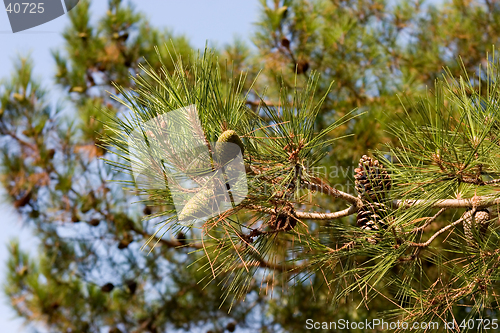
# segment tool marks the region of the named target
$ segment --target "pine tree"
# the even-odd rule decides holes
[[[340,319],[359,321],[382,317],[386,320],[446,322],[498,317],[498,191],[498,67],[487,52],[499,37],[499,9],[494,3],[450,2],[436,8],[409,1],[388,5],[381,1],[262,1],[262,14],[254,40],[258,52],[253,52],[239,40],[224,49],[193,52],[185,38],[151,28],[141,14],[115,0],[96,26],[90,23],[89,2],[82,2],[70,12],[71,24],[65,32],[65,49],[54,52],[57,84],[67,93],[68,111],[49,106],[44,88],[33,77],[31,61],[21,58],[1,90],[2,180],[13,205],[35,231],[41,242],[38,257],[30,257],[13,241],[5,291],[17,313],[28,321],[43,324],[54,332],[162,332],[173,330],[303,332],[307,319],[329,322]],[[207,157],[197,149],[184,151],[179,159],[198,158],[185,172],[199,181],[214,173],[220,176],[214,194],[198,191],[198,205],[187,205],[192,192],[183,193],[189,213],[184,220],[174,203],[171,182],[166,186],[162,168],[150,168],[145,181],[134,178],[133,164],[148,160],[133,158],[128,139],[137,126],[177,109],[196,104],[203,131],[197,134],[211,154]],[[239,153],[227,152],[221,142],[237,145],[244,162],[249,195],[242,201],[195,225],[184,222],[201,207],[217,206],[222,200],[206,205],[218,192],[226,192],[232,170],[230,165]],[[478,218],[487,208],[491,213],[488,219]]]

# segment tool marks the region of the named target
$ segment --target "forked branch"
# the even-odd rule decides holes
[[[423,243],[418,243],[410,242],[409,245],[413,247],[418,247],[420,248],[427,247],[441,234],[450,229],[463,222],[466,218],[462,217],[461,218],[450,224],[444,227],[439,230],[425,242]],[[471,216],[472,214],[473,216],[477,209],[475,206],[471,211]]]

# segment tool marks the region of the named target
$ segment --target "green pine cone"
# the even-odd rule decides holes
[[[245,150],[244,145],[240,138],[234,130],[226,130],[221,134],[216,143],[215,150],[215,158],[218,163],[222,165],[226,164],[237,156],[241,149],[241,154],[243,154]],[[238,149],[233,145],[236,145],[240,148]]]
[[[217,180],[213,182],[207,183],[207,187],[202,188],[192,197],[188,201],[178,215],[178,221],[190,221],[197,219],[213,216],[219,214],[225,205],[227,205],[229,201],[225,185]]]
[[[211,188],[203,188],[192,197],[186,204],[182,210],[178,215],[178,221],[185,221],[203,217],[207,215],[207,210],[213,205],[211,204],[214,200],[214,190]]]

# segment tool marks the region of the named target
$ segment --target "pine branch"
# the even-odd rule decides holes
[[[473,207],[484,208],[500,204],[500,198],[494,198],[490,196],[477,196],[470,199],[445,199],[436,201],[432,203],[427,200],[395,200],[392,202],[394,208],[410,208],[418,206],[428,206],[431,208],[471,208]]]
[[[500,198],[493,199],[489,196],[479,196],[469,199],[445,199],[432,203],[427,200],[392,200],[393,208],[404,208],[408,209],[419,206],[429,206],[429,208],[440,208],[444,209],[449,208],[470,208],[474,207],[483,208],[489,207],[500,204]],[[332,220],[348,216],[357,213],[357,205],[354,204],[350,207],[340,211],[330,213],[314,212],[305,212],[297,211],[295,215],[299,218],[318,220]],[[269,214],[276,214],[275,209],[264,207],[253,205],[248,205],[249,208]],[[339,191],[340,195],[334,192],[334,197],[341,197],[351,200],[350,197],[354,198],[356,203],[361,202],[361,200],[346,193]]]
[[[350,194],[338,190],[323,182],[319,184],[317,183],[313,183],[304,181],[305,188],[329,195],[334,198],[339,198],[346,201],[350,203],[356,208],[360,208],[364,205],[361,199]]]
[[[331,213],[313,212],[307,212],[295,211],[295,216],[300,219],[323,220],[330,220],[337,219],[357,213],[357,209],[354,205],[350,207],[341,211]],[[275,209],[261,206],[253,205],[247,205],[248,208],[271,215],[275,215],[279,213]]]
[[[4,134],[9,136],[15,140],[22,146],[28,147],[29,148],[34,152],[38,152],[39,150],[37,146],[19,137],[15,132],[6,130],[5,132],[4,130]]]
[[[339,248],[335,249],[328,247],[327,248],[329,253],[337,253],[344,250],[352,248],[355,244],[355,242],[354,241],[350,241]]]
[[[188,245],[182,243],[178,240],[174,239],[170,240],[165,239],[161,237],[157,237],[154,235],[152,235],[143,230],[138,229],[138,228],[130,224],[129,228],[136,233],[141,235],[146,239],[153,239],[156,241],[153,243],[160,243],[170,248],[183,248],[188,247],[196,249],[201,249],[204,247],[200,244],[196,244],[194,243],[186,244]]]
[[[440,200],[431,204],[429,200],[393,200],[393,208],[404,208],[408,209],[419,206],[429,206],[429,208],[440,208],[444,209],[449,208],[470,208],[474,207],[483,208],[489,207],[500,204],[500,198],[491,200],[492,198],[488,196],[479,196],[469,199],[446,199]],[[317,212],[306,212],[296,211],[296,216],[301,219],[322,220],[333,220],[348,216],[357,213],[358,207],[354,204],[346,209],[339,211],[329,213]],[[254,205],[247,205],[248,208],[269,214],[276,214],[275,209]],[[341,192],[346,198],[353,197],[357,202],[361,202],[361,200],[348,194]],[[438,215],[430,219],[431,223]],[[339,197],[335,193],[334,197]],[[439,215],[443,212],[440,212]]]
[[[297,218],[316,220],[332,220],[337,219],[351,215],[355,214],[358,210],[356,206],[354,205],[346,209],[339,211],[330,213],[312,212],[296,212]]]

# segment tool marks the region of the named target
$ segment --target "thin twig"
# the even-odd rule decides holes
[[[279,107],[282,105],[278,102],[279,103],[275,103],[271,101],[265,101],[261,100],[257,101],[248,100],[244,103],[247,105],[256,106],[264,106]]]
[[[444,227],[438,231],[430,238],[425,242],[423,243],[418,243],[410,242],[409,245],[413,247],[426,247],[430,245],[439,235],[451,228],[454,227],[460,223],[464,221],[465,217],[461,217],[461,218],[454,222]],[[474,207],[471,211],[471,215],[473,216],[477,208],[478,207]]]
[[[130,225],[129,228],[136,233],[141,235],[147,239],[153,238],[158,242],[170,248],[174,248],[189,247],[197,249],[201,249],[204,247],[200,244],[194,244],[194,243],[186,245],[175,239],[170,240],[155,236],[150,234],[143,230],[141,230],[133,225]]]
[[[440,211],[433,216],[432,217],[428,217],[426,222],[425,224],[410,231],[403,233],[406,234],[412,233],[420,231],[424,229],[434,221],[436,220],[436,218],[440,216],[447,208],[442,208]]]
[[[328,247],[328,252],[331,253],[336,253],[349,248],[353,247],[355,243],[356,242],[352,241],[345,244],[341,247],[336,249],[331,249],[333,248]]]

